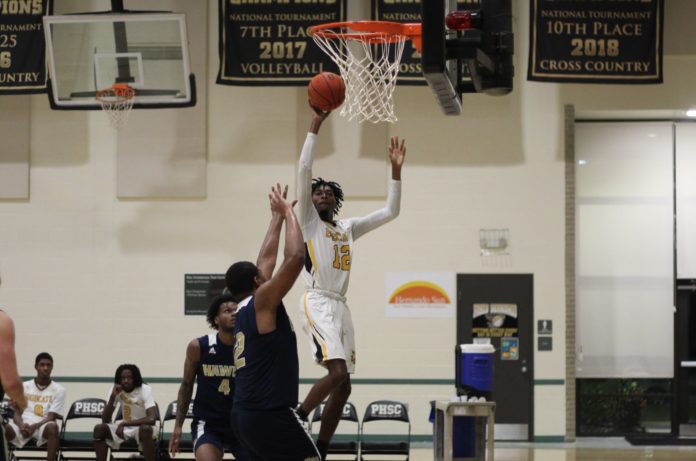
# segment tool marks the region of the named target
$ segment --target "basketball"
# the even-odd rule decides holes
[[[315,108],[327,112],[332,111],[338,107],[344,102],[345,96],[345,85],[342,78],[338,75],[330,72],[323,72],[313,77],[308,86],[308,97],[310,105]]]

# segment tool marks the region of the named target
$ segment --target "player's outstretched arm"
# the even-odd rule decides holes
[[[317,135],[324,121],[329,115],[331,111],[325,112],[310,106],[313,112],[312,119],[310,125],[309,132]]]
[[[314,157],[314,150],[316,141],[316,137],[323,122],[329,114],[328,112],[322,112],[312,108],[313,113],[308,134],[302,149],[299,162],[298,175],[298,194],[299,208],[298,215],[301,224],[307,223],[312,219],[320,219],[312,201],[312,168]]]
[[[196,372],[200,358],[200,345],[197,339],[193,339],[187,346],[185,362],[182,382],[179,389],[177,399],[177,406],[175,423],[172,435],[170,439],[168,450],[173,458],[179,451],[179,447],[183,431],[183,426],[192,396],[196,376]]]
[[[283,216],[286,225],[285,234],[284,259],[275,275],[269,280],[258,288],[255,295],[255,306],[258,334],[268,333],[276,329],[276,315],[277,307],[294,283],[303,267],[305,254],[303,238],[298,220],[293,210],[293,204],[283,198],[279,185],[273,187],[269,197],[271,204],[271,209]]]
[[[351,219],[350,222],[353,227],[353,237],[355,241],[361,236],[370,231],[396,218],[400,214],[401,191],[401,172],[406,153],[405,140],[400,141],[398,137],[392,136],[390,141],[388,153],[392,171],[392,180],[389,185],[387,201],[385,207],[370,214],[364,217]]]
[[[15,333],[14,324],[9,316],[3,312],[0,312],[0,382],[8,395],[20,412],[24,410],[27,406],[27,401],[24,393],[23,384],[17,370],[15,347]]]
[[[266,281],[271,278],[276,265],[280,234],[284,218],[278,210],[271,209],[272,214],[271,221],[257,258],[257,268]],[[283,188],[282,199],[287,200],[288,185]],[[293,200],[292,204],[293,206],[298,202]],[[281,185],[277,184],[278,190]]]

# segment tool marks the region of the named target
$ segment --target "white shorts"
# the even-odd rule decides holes
[[[138,444],[138,448],[142,450],[142,443],[139,437],[139,431],[141,426],[126,426],[123,431],[124,439],[121,438],[116,435],[116,431],[118,427],[118,424],[110,423],[108,425],[112,438],[104,440],[112,449],[118,449],[123,442],[134,438]],[[158,433],[156,426],[152,426],[153,434],[153,440],[157,439]]]
[[[40,447],[46,443],[47,441],[43,436],[44,431],[48,423],[43,424],[33,432],[30,436],[25,438],[22,433],[20,429],[13,420],[9,420],[7,424],[11,427],[17,437],[13,438],[15,439],[8,441],[13,445],[18,448],[22,448],[32,439],[36,439],[36,446]]]
[[[309,338],[313,358],[317,363],[325,366],[326,361],[336,359],[345,360],[348,373],[354,373],[356,360],[355,341],[354,330],[350,311],[343,297],[333,293],[315,290],[310,290],[305,292],[300,301],[300,308],[302,313],[303,327]]]

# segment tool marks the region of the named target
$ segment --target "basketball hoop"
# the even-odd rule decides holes
[[[382,121],[395,122],[397,118],[394,113],[392,97],[406,40],[412,39],[417,50],[421,48],[421,24],[417,23],[405,24],[382,21],[354,21],[323,24],[310,27],[309,33],[317,44],[338,66],[346,87],[346,98],[340,114],[350,120],[367,121],[375,123]]]
[[[134,89],[123,83],[114,83],[111,88],[96,91],[96,98],[99,102],[103,111],[108,115],[112,127],[118,130],[126,124],[130,113],[133,107],[134,99],[136,93]]]

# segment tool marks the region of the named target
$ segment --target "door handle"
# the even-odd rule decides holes
[[[696,368],[696,361],[681,361],[681,367],[686,368]]]
[[[526,366],[522,366],[521,368],[521,372],[524,373],[528,372],[527,371],[527,367]],[[696,363],[695,361],[694,363]],[[696,366],[695,364],[694,366]]]

